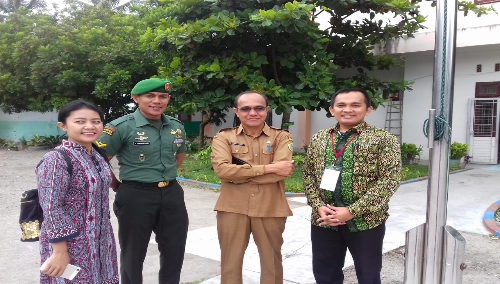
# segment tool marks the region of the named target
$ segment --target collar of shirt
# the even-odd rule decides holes
[[[268,123],[265,123],[264,128],[263,127],[262,131],[265,135],[270,136],[270,127],[266,124]],[[236,132],[237,136],[238,135],[242,133],[243,131],[244,133],[243,125],[242,127],[241,123]]]
[[[359,123],[359,124],[345,132],[344,133],[352,132],[356,132],[360,133],[364,130],[366,129],[365,125],[368,126],[364,120],[363,121]],[[339,132],[340,132],[340,126],[338,122],[334,127],[331,128],[329,132],[332,130]]]
[[[147,125],[151,124],[149,122],[143,115],[140,111],[138,107],[133,114],[136,124],[136,127],[139,127]],[[169,121],[167,117],[163,114],[162,113],[161,118],[164,126],[169,124]]]
[[[61,146],[64,148],[67,148],[76,150],[86,154],[88,154],[87,148],[79,144],[72,142],[68,140],[62,140]],[[92,149],[91,153],[92,153],[96,150]]]

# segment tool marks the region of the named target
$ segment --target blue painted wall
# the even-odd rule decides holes
[[[41,136],[62,135],[65,133],[57,127],[57,112],[43,113],[27,112],[7,114],[0,111],[0,138],[17,142],[22,138],[29,140],[36,134]]]
[[[63,135],[64,131],[60,130],[57,126],[57,121],[0,121],[0,138],[16,142],[23,138],[29,140],[36,134],[41,135],[39,136]]]
[[[29,140],[36,134],[43,136],[52,136],[63,135],[64,131],[60,130],[57,126],[57,113],[54,112],[50,113],[42,113],[28,112],[8,114],[2,113],[0,110],[0,138],[7,140],[17,142],[22,138]],[[199,135],[199,126],[202,121],[193,121],[191,122],[184,122],[185,130],[188,135]]]

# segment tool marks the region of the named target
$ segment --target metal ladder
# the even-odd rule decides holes
[[[403,107],[403,94],[401,94],[389,97],[389,101],[387,107],[385,126],[385,130],[389,131],[397,138],[400,143],[402,142],[402,129]]]

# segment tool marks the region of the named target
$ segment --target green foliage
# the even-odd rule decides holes
[[[196,159],[199,161],[200,165],[209,166],[211,163],[211,154],[212,146],[208,146],[206,147],[197,153],[195,155]]]
[[[457,160],[458,160],[467,155],[468,151],[468,144],[463,144],[458,142],[454,142],[451,144],[450,153],[450,159]]]
[[[203,182],[211,183],[220,184],[220,181],[214,173],[210,166],[205,163],[201,163],[193,154],[187,154],[183,164],[178,170],[178,176],[181,177],[195,180]]]
[[[8,142],[6,139],[0,138],[0,147],[6,147],[7,146],[7,142]]]
[[[304,161],[305,157],[305,155],[303,154],[294,154],[292,157],[293,162],[294,160],[294,165],[297,166],[302,165]]]
[[[401,157],[404,162],[406,161],[410,162],[419,159],[423,151],[423,147],[420,145],[418,148],[415,144],[411,143],[402,143],[400,146],[401,153]]]
[[[186,178],[209,183],[220,184],[220,181],[207,163],[200,162],[200,159],[195,156],[197,155],[187,155],[182,166],[179,170],[178,173],[180,177]],[[285,188],[287,192],[294,192],[299,193],[304,192],[303,183],[303,178],[302,165],[296,165],[295,169],[291,177],[285,179]],[[403,165],[401,172],[401,180],[403,181],[428,176],[428,166],[422,165]],[[450,171],[460,170],[460,166],[450,166]],[[293,155],[295,157],[301,155]],[[205,158],[206,154],[204,154]]]
[[[43,141],[44,145],[56,146],[57,145],[61,144],[62,140],[64,139],[65,135],[59,135],[53,136],[55,135],[52,135],[44,137]]]
[[[383,101],[381,92],[398,93],[410,89],[410,83],[405,81],[382,81],[368,76],[369,71],[389,69],[393,66],[402,63],[396,58],[383,55],[375,56],[372,51],[376,44],[404,36],[411,36],[424,27],[425,17],[419,13],[419,1],[409,0],[362,1],[342,0],[336,1],[318,0],[289,1],[253,0],[228,1],[176,0],[164,0],[154,9],[141,11],[151,24],[142,38],[144,44],[159,51],[158,62],[160,76],[172,78],[176,86],[174,107],[185,113],[201,112],[205,123],[219,123],[225,120],[225,111],[231,108],[234,98],[238,93],[248,89],[267,94],[272,109],[278,114],[282,114],[282,128],[290,126],[290,113],[294,110],[316,110],[327,109],[330,95],[341,87],[354,86],[364,88],[372,97],[375,108]],[[486,11],[482,7],[465,2],[460,6],[465,12],[472,11],[480,15]],[[331,74],[332,69],[357,69],[356,75],[339,77]],[[389,21],[378,20],[377,16],[390,13],[393,18]],[[321,13],[328,25],[320,28],[317,19]],[[361,14],[366,17],[362,20],[350,20],[349,15]]]
[[[27,143],[28,146],[44,146],[48,145],[47,143],[47,139],[45,136],[41,136],[37,134],[35,134]]]
[[[401,179],[402,181],[422,177],[424,177],[428,175],[428,167],[423,165],[404,165],[401,170]]]
[[[94,102],[103,109],[107,120],[120,116],[129,111],[126,105],[132,102],[128,94],[136,82],[156,74],[155,56],[153,52],[140,44],[139,38],[146,28],[146,24],[138,15],[121,13],[101,7],[94,7],[84,4],[73,3],[55,16],[21,10],[9,15],[8,19],[0,25],[0,97],[1,107],[6,112],[37,111],[44,112],[59,108],[67,102],[80,98]]]
[[[17,151],[18,151],[18,147],[17,144],[13,143],[15,142],[9,141],[8,141],[6,145],[8,150]]]
[[[31,10],[39,8],[42,8],[46,6],[46,4],[44,0],[30,0],[26,1],[18,0],[0,0],[0,22],[1,22],[2,19],[6,17],[6,16],[1,15],[2,14],[8,14],[13,13],[20,9]]]
[[[386,39],[412,34],[423,26],[424,18],[418,15],[418,6],[408,1],[369,1],[354,5],[352,1],[258,1],[250,0],[238,1],[238,6],[231,1],[191,1],[165,0],[164,4],[145,15],[159,15],[158,20],[146,32],[142,38],[143,42],[161,52],[158,58],[160,76],[172,78],[175,83],[175,107],[185,113],[201,112],[210,123],[219,123],[225,120],[224,111],[231,108],[235,97],[238,93],[249,89],[264,93],[268,96],[270,104],[277,114],[283,114],[282,127],[290,125],[289,114],[294,110],[314,110],[327,109],[330,96],[337,89],[348,86],[358,86],[367,90],[374,97],[375,107],[383,100],[379,99],[382,90],[388,90],[395,93],[409,88],[408,82],[387,82],[368,77],[366,70],[386,69],[397,63],[396,59],[384,56],[374,57],[371,51],[374,44]],[[372,21],[355,21],[345,20],[345,16],[358,12],[386,13],[389,9],[398,11],[397,18],[401,21],[395,24]],[[358,74],[347,78],[332,76],[332,69],[358,67]],[[331,26],[324,30],[314,21],[320,13],[329,14]]]
[[[58,135],[54,136],[55,135],[47,136],[41,136],[37,134],[35,134],[26,144],[29,146],[55,146],[61,143],[63,139],[66,136],[62,135]],[[21,142],[20,140],[21,144],[23,144],[22,140]]]

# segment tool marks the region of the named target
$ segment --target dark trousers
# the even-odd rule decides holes
[[[118,236],[120,247],[120,264],[121,284],[137,284],[142,283],[142,274],[143,264],[152,232],[155,232],[156,240],[160,254],[159,284],[180,284],[180,274],[183,262],[188,228],[188,216],[184,201],[184,193],[182,187],[174,180],[169,186],[162,188],[146,185],[122,183],[117,192],[113,208],[118,220],[119,227]]]
[[[313,273],[317,284],[342,284],[344,279],[343,269],[347,248],[353,257],[357,278],[359,284],[381,284],[380,273],[382,266],[382,248],[385,231],[385,222],[374,228],[364,231],[351,233],[346,225],[339,226],[337,231],[327,229],[312,225],[311,228],[311,235],[313,259]]]

